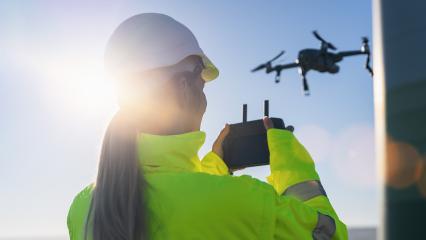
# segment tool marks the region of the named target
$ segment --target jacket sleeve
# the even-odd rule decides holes
[[[303,146],[290,131],[279,129],[269,129],[267,133],[269,152],[270,150],[270,164],[271,174],[267,177],[267,181],[271,184],[277,193],[276,200],[276,226],[274,234],[276,239],[348,239],[346,225],[341,222],[328,199],[326,194],[322,186],[313,161],[310,155]]]
[[[229,170],[227,166],[221,158],[221,157],[212,151],[209,151],[201,161],[201,172],[210,173],[208,174],[217,175],[229,175]]]

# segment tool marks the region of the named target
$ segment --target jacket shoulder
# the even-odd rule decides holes
[[[179,182],[187,190],[189,195],[195,188],[197,193],[204,192],[204,196],[209,196],[213,199],[213,195],[221,199],[227,199],[228,203],[234,202],[242,208],[245,205],[250,208],[262,202],[269,204],[272,204],[276,197],[276,193],[274,189],[270,184],[248,175],[243,175],[237,176],[227,175],[223,176],[206,174],[207,173],[194,173],[191,178],[189,175],[188,178]],[[242,202],[241,199],[245,199]]]
[[[236,185],[245,186],[245,187],[250,189],[252,188],[256,188],[256,190],[260,191],[264,194],[268,194],[275,195],[275,191],[271,185],[265,182],[253,177],[249,175],[242,175],[238,176],[229,176],[225,177],[226,180]]]
[[[87,186],[75,196],[70,206],[67,217],[67,224],[70,236],[70,239],[73,239],[83,232],[85,221],[90,205],[92,194],[94,187],[93,183]]]
[[[75,196],[74,200],[79,199],[84,199],[91,198],[91,195],[94,188],[94,183],[92,183],[88,185]]]

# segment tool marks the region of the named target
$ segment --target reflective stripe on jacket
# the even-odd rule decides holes
[[[144,190],[147,196],[149,217],[149,231],[150,239],[258,239],[262,240],[275,239],[348,239],[346,225],[339,220],[322,187],[312,159],[308,153],[291,132],[278,129],[268,129],[267,134],[270,156],[270,165],[271,173],[266,183],[246,175],[240,176],[232,176],[221,158],[211,151],[200,161],[197,153],[205,140],[205,133],[201,131],[192,132],[178,135],[160,136],[142,133],[138,138],[138,147],[140,163],[149,186]],[[83,240],[84,226],[90,203],[93,185],[89,185],[74,198],[69,211],[67,222],[71,240]]]

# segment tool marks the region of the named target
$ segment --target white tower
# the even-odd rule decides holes
[[[426,1],[422,0],[373,0],[373,51],[375,74],[374,85],[378,156],[383,178],[383,217],[380,231],[381,239],[426,239],[426,133]]]

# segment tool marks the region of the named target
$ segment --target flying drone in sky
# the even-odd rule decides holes
[[[297,67],[301,76],[303,84],[303,88],[305,95],[309,95],[309,88],[306,76],[308,71],[313,70],[320,72],[326,72],[334,74],[339,71],[339,67],[336,63],[342,61],[344,57],[359,55],[367,55],[365,67],[373,77],[373,71],[370,65],[370,52],[369,41],[367,37],[362,37],[362,46],[360,50],[334,52],[338,49],[331,43],[326,41],[319,35],[317,31],[313,31],[313,34],[321,43],[320,49],[304,49],[299,51],[297,59],[293,63],[273,65],[271,63],[283,55],[285,51],[281,51],[277,56],[267,62],[262,64],[251,70],[253,72],[265,69],[268,74],[272,72],[276,72],[275,80],[276,84],[280,82],[281,72],[282,70]]]

